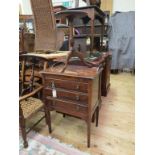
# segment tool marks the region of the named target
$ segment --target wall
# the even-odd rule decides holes
[[[113,13],[116,11],[120,11],[124,12],[129,11],[134,11],[135,9],[135,0],[113,0]]]
[[[32,13],[30,2],[30,0],[19,0],[22,1],[22,14],[24,14],[31,15]]]
[[[101,7],[103,10],[107,10],[108,9],[114,13],[116,11],[131,11],[135,10],[135,0],[100,0],[102,1],[101,6]],[[21,1],[22,9],[22,14],[32,14],[30,3],[30,0],[19,0]],[[79,0],[79,5],[81,6],[85,6],[86,4],[81,0]]]
[[[21,9],[22,11],[21,10],[22,14],[24,14],[31,15],[32,13],[30,2],[30,0],[20,0]],[[86,6],[86,3],[81,0],[79,0],[79,6]],[[54,2],[59,2],[65,1],[67,0],[52,0],[54,4]],[[73,8],[75,4],[73,2]],[[58,5],[59,3],[56,4]]]
[[[86,5],[86,3],[84,1],[80,0],[79,1],[79,7],[87,6]]]
[[[101,9],[104,11],[110,11],[111,14],[113,11],[113,0],[101,0]]]

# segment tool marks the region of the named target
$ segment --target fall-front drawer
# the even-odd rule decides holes
[[[51,87],[52,85],[53,84],[54,84],[56,88],[60,88],[64,89],[77,91],[87,93],[88,91],[88,85],[89,84],[80,82],[72,81],[68,81],[59,79],[55,79],[49,78],[48,80],[47,78],[44,84],[45,87]]]
[[[85,105],[78,104],[78,102],[72,102],[68,100],[63,100],[55,98],[53,98],[49,96],[47,96],[46,99],[47,100],[46,104],[48,104],[48,107],[52,109],[55,109],[56,111],[68,114],[75,116],[80,117],[86,116],[88,113],[88,107]]]
[[[56,98],[61,99],[66,99],[74,101],[78,101],[82,104],[88,104],[88,94],[75,91],[71,91],[63,89],[61,89],[57,88],[56,91],[56,96],[57,94]],[[52,93],[52,89],[50,88],[44,88],[44,92],[45,96],[49,96],[53,97]]]

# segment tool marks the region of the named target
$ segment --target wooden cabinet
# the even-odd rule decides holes
[[[61,5],[58,5],[53,7],[54,11],[54,13],[60,12],[60,11],[64,10],[68,9],[67,8]],[[61,23],[62,24],[66,24],[66,22],[65,18],[56,18],[56,22],[57,24]]]
[[[98,126],[99,108],[101,101],[100,79],[101,77],[102,68],[92,67],[94,68],[88,68],[84,66],[79,66],[69,65],[63,74],[62,72],[61,74],[62,67],[50,68],[49,69],[41,72],[43,79],[43,83],[44,87],[43,92],[43,97],[46,105],[48,109],[57,111],[66,114],[80,118],[86,121],[87,123],[87,146],[90,147],[90,138],[91,126],[91,122],[94,116],[96,116],[96,126]],[[56,96],[53,96],[53,91],[56,91]]]
[[[105,58],[105,64],[102,74],[101,91],[102,96],[107,96],[108,92],[110,88],[110,79],[111,67],[111,63],[112,55],[109,53],[107,53],[107,56]]]
[[[92,53],[94,50],[101,51],[99,52],[103,51],[103,46],[104,28],[104,24],[105,14],[101,9],[94,5],[91,6],[81,7],[70,9],[68,10],[75,10],[82,11],[88,14],[83,18],[81,19],[74,19],[74,20],[73,24],[75,29],[77,30],[74,36],[73,36],[75,40],[77,47],[76,45],[76,49],[77,49],[79,45],[81,47],[81,51],[89,51]]]

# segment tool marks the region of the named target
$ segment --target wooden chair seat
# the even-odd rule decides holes
[[[37,87],[33,87],[33,88],[29,93],[23,94],[23,95],[19,97],[19,121],[22,134],[24,147],[27,148],[28,146],[27,138],[26,137],[27,133],[28,133],[38,124],[45,118],[49,129],[49,133],[51,133],[52,129],[51,128],[51,123],[50,112],[44,105],[44,104],[40,98],[36,98],[37,95],[38,97],[40,93],[43,88],[43,86],[39,84],[35,84],[35,83],[33,84]],[[46,114],[43,116],[27,130],[26,129],[26,121],[28,121],[33,115],[42,110],[44,110],[44,114]]]
[[[32,97],[30,97],[20,102],[23,113],[24,118],[27,119],[28,118],[38,111],[42,108],[43,108],[44,105],[42,101],[39,99]]]

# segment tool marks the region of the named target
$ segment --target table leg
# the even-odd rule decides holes
[[[96,127],[98,127],[98,123],[99,115],[99,106],[97,106],[96,111]]]
[[[91,127],[91,120],[88,120],[87,123],[87,146],[89,149],[90,145],[90,141]]]

